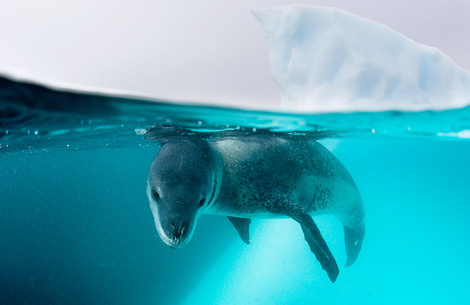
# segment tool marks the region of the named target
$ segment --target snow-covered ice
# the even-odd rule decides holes
[[[260,9],[252,10],[264,27],[269,43],[269,58],[271,73],[278,86],[281,96],[283,110],[307,112],[342,111],[420,110],[457,108],[467,106],[470,102],[470,73],[457,65],[453,60],[438,49],[415,42],[390,28],[372,21],[335,8],[296,5],[278,8]]]

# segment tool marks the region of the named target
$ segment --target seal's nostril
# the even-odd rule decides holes
[[[181,236],[183,236],[187,231],[189,227],[189,222],[187,221],[185,221],[182,226],[181,229]]]

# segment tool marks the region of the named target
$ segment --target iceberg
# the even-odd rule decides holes
[[[436,48],[418,43],[386,26],[335,8],[296,5],[278,8],[260,9],[253,9],[254,16],[263,24],[269,46],[269,60],[271,73],[279,89],[281,97],[281,108],[288,111],[305,112],[372,111],[401,110],[411,111],[436,110],[466,107],[470,102],[470,73],[457,65],[451,58]]]

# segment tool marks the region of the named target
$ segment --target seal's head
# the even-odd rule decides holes
[[[213,163],[211,151],[208,143],[203,140],[175,139],[164,144],[152,163],[147,182],[147,195],[159,236],[169,247],[176,248],[186,245],[190,240],[194,231],[197,220],[205,206],[209,203],[213,186]]]

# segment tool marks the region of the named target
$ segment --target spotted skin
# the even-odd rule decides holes
[[[352,227],[360,225],[364,214],[361,198],[354,181],[339,160],[318,142],[299,138],[250,137],[250,138],[219,140],[210,143],[214,151],[218,152],[223,167],[222,184],[219,195],[212,209],[204,212],[210,214],[218,214],[242,217],[260,217],[271,218],[286,217],[282,213],[283,206],[287,204],[298,205],[310,214],[314,215],[323,214],[336,214],[343,222]]]

